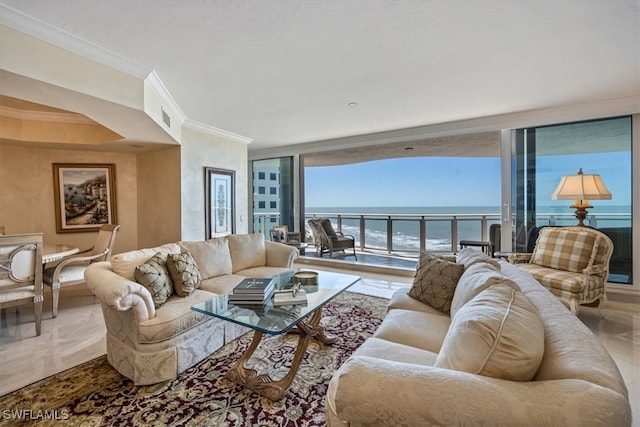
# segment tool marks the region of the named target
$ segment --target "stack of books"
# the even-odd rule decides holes
[[[249,278],[244,280],[234,288],[233,293],[229,295],[229,302],[238,305],[259,305],[268,300],[273,292],[275,284],[271,278]]]

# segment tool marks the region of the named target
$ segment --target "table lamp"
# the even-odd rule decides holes
[[[578,226],[584,226],[584,220],[588,213],[586,209],[594,207],[589,204],[589,199],[594,200],[610,200],[612,195],[606,187],[599,174],[584,174],[581,167],[577,175],[564,176],[551,196],[551,200],[574,200],[574,204],[569,207],[576,209],[574,214],[578,220]]]

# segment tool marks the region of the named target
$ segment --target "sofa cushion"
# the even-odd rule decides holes
[[[448,261],[437,256],[424,253],[420,256],[412,286],[409,291],[408,295],[445,313],[450,313],[451,304],[458,281],[464,271],[464,265]]]
[[[170,243],[158,247],[136,250],[114,255],[110,259],[110,263],[113,271],[116,273],[129,280],[135,280],[134,273],[137,266],[142,264],[159,252],[167,254],[172,253],[180,253],[181,250],[177,243]]]
[[[490,264],[499,270],[501,268],[499,262],[495,259],[490,257],[484,253],[479,250],[467,247],[460,250],[456,255],[456,262],[463,265],[467,268],[474,264],[479,263],[486,263]]]
[[[253,267],[266,266],[266,253],[264,236],[258,232],[252,234],[238,235],[232,235],[226,236],[229,246],[232,262],[232,272],[235,273],[239,271]]]
[[[185,251],[191,253],[198,267],[200,274],[202,280],[226,274],[230,274],[232,270],[231,254],[230,254],[228,241],[224,238],[217,238],[204,241],[183,241],[179,242],[180,247]]]
[[[198,267],[194,259],[191,254],[187,252],[185,252],[178,254],[168,254],[166,265],[175,291],[178,296],[184,297],[192,293],[197,288],[200,286],[201,279]]]
[[[154,304],[156,308],[161,307],[173,293],[173,288],[170,276],[166,266],[167,257],[167,253],[158,252],[145,262],[135,268],[134,276],[135,280],[147,289],[151,293]]]
[[[191,306],[200,302],[211,299],[214,295],[201,289],[197,289],[185,299],[174,295],[168,299],[162,309],[157,311],[154,317],[141,322],[137,325],[138,331],[137,337],[139,343],[144,344],[161,343],[176,337],[179,337],[187,331],[204,322],[209,321],[218,321],[209,315],[191,310]],[[202,339],[210,339],[207,337],[202,337]]]
[[[450,312],[452,319],[460,309],[482,291],[493,285],[504,283],[513,288],[519,290],[517,284],[500,273],[493,265],[486,263],[473,263],[470,267],[466,267],[464,272],[459,280],[452,300]]]
[[[487,288],[462,307],[455,317],[445,338],[435,363],[436,367],[451,369],[513,381],[530,381],[535,375],[541,363],[544,351],[544,328],[537,309],[523,293],[507,285],[499,284]]]
[[[598,246],[595,234],[582,231],[576,228],[567,229],[567,228],[544,227],[540,232],[536,242],[530,262],[541,266],[578,273],[588,266],[597,252]]]

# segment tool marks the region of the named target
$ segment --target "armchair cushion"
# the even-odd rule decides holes
[[[171,279],[166,266],[167,258],[167,253],[158,252],[149,260],[135,268],[134,276],[136,281],[146,288],[151,293],[155,308],[161,307],[171,295],[173,290]]]
[[[449,369],[514,381],[530,381],[535,375],[541,363],[544,351],[544,328],[537,309],[524,294],[510,286],[503,284],[498,284],[485,289],[458,311],[452,322],[434,366]]]
[[[593,259],[598,251],[598,245],[595,234],[582,231],[576,228],[562,228],[544,227],[540,232],[530,262],[545,267],[561,270],[579,273],[594,261]]]
[[[226,238],[216,238],[204,241],[182,241],[178,243],[186,252],[190,252],[194,259],[198,267],[200,274],[202,280],[226,274],[231,274],[232,270],[232,265],[229,244]]]
[[[459,280],[464,271],[464,265],[448,261],[437,256],[424,253],[421,254],[412,286],[408,293],[408,295],[445,313],[449,313],[455,290]]]
[[[187,252],[185,252],[178,254],[172,254],[168,255],[166,265],[175,291],[178,296],[184,297],[192,293],[197,288],[200,286],[201,278],[197,264],[191,254]]]

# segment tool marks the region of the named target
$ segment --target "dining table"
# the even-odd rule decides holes
[[[47,244],[43,244],[42,257],[42,263],[45,264],[57,261],[63,258],[77,253],[80,251],[78,247],[72,245],[60,244]]]

